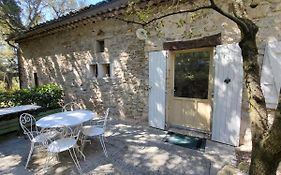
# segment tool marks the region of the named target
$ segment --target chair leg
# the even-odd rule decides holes
[[[100,142],[104,152],[105,156],[108,157],[106,147],[104,142],[103,135],[100,135],[99,138]]]
[[[31,142],[31,146],[30,150],[27,161],[25,166],[25,170],[27,167],[29,162],[34,149],[34,142]]]
[[[59,156],[59,154],[56,154],[55,156],[57,161],[59,162],[60,161]]]
[[[84,160],[85,161],[86,160],[86,156],[84,154],[79,148],[79,146],[74,147],[76,148],[79,153],[80,153]],[[80,157],[79,156],[79,158],[80,158]]]
[[[103,141],[105,153],[106,157],[108,157],[107,151],[105,143],[104,139],[105,140],[104,136],[102,134],[102,137],[101,137]]]
[[[76,166],[76,168],[77,168],[79,173],[82,174],[82,170],[76,155],[74,148],[70,148],[72,149],[69,149],[69,152],[73,161]],[[73,154],[72,152],[73,150]]]
[[[48,153],[47,156],[46,160],[43,170],[44,174],[45,173],[47,172],[49,163],[50,161],[53,157],[53,153]]]

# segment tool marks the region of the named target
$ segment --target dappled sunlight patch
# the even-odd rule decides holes
[[[123,124],[117,124],[114,126],[121,129],[128,128],[132,128],[132,126]]]
[[[134,135],[133,137],[138,139],[144,137],[143,135]]]
[[[1,157],[0,160],[0,171],[5,171],[10,170],[10,169],[19,165],[21,161],[22,157],[19,155],[8,155],[10,156]]]
[[[167,167],[168,169],[172,169],[177,167],[176,166],[182,163],[186,162],[186,160],[182,160],[184,159],[178,156],[175,156],[173,155],[168,162]]]
[[[106,137],[111,136],[116,136],[122,134],[120,132],[106,131],[105,135]]]
[[[129,146],[128,151],[129,149],[129,154],[126,154],[125,157],[125,161],[136,166],[137,165],[144,163],[144,165],[150,169],[152,171],[154,171],[165,165],[169,158],[169,153],[161,150],[158,149],[160,148],[154,147],[145,147],[133,146]]]
[[[36,166],[41,166],[41,165],[43,166],[44,165],[46,161],[47,153],[44,151],[40,151],[40,153],[37,153],[37,152],[33,154],[32,158],[31,162],[32,160],[32,164],[36,164]]]
[[[106,165],[102,165],[97,167],[93,170],[94,174],[107,174],[114,173],[114,171],[115,173],[114,168],[112,164],[104,164]]]
[[[69,169],[71,167],[65,166],[61,166],[63,167],[59,167],[55,169],[55,174],[61,174]]]
[[[161,153],[154,153],[151,155],[149,156],[151,156],[150,160],[146,163],[146,166],[150,167],[151,170],[156,170],[160,168],[160,167],[165,165],[169,159],[169,153],[165,152]]]
[[[145,144],[147,142],[144,140],[136,140],[130,139],[126,139],[126,142],[137,143],[138,143],[141,144],[139,143]]]

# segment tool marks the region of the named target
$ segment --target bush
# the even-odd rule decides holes
[[[13,106],[20,105],[32,104],[36,104],[43,107],[44,108],[52,109],[56,108],[61,107],[61,106],[63,99],[63,91],[61,87],[55,84],[47,84],[35,88],[29,89],[24,89],[18,90],[11,92],[0,92],[0,100],[1,98],[0,104],[0,108]]]

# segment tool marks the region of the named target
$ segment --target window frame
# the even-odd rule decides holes
[[[98,64],[96,63],[91,63],[93,64],[89,64],[89,68],[90,74],[89,73],[90,79],[97,79],[99,74],[98,73]],[[93,66],[95,66],[95,69],[93,69]]]
[[[100,39],[96,40],[96,53],[101,53],[105,52],[105,39]]]
[[[112,64],[107,62],[103,63],[100,63],[98,64],[99,68],[99,73],[98,78],[112,78]],[[105,71],[105,65],[108,65],[108,67]],[[106,76],[107,75],[109,76]]]
[[[174,92],[172,92],[172,97],[176,99],[196,100],[207,101],[213,98],[212,97],[214,86],[213,88],[214,82],[213,84],[214,78],[214,67],[213,63],[214,59],[214,47],[208,47],[204,48],[196,48],[184,50],[181,50],[171,51],[172,65],[172,70],[169,71],[173,71],[172,76],[171,86],[174,91],[175,87],[175,64],[176,54],[180,53],[184,53],[201,52],[208,51],[210,54],[209,70],[208,83],[208,98],[206,99],[197,98],[185,97],[180,97],[174,96]]]
[[[40,86],[39,85],[38,73],[36,72],[33,73],[34,86],[36,87]]]

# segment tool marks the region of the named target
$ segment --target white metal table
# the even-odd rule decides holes
[[[20,105],[22,106],[18,106],[6,108],[1,108],[0,111],[0,117],[6,115],[14,113],[22,112],[30,110],[35,110],[39,108],[41,108],[41,106],[33,105]]]
[[[0,111],[0,119],[2,124],[1,124],[2,126],[5,125],[6,121],[12,120],[14,118],[19,117],[22,113],[31,111],[36,110],[40,108],[41,108],[41,106],[33,105],[19,105],[21,106],[17,106],[6,108],[1,108]],[[7,127],[1,128],[1,131],[0,131],[2,134],[13,131],[17,130],[17,132],[18,136],[21,132],[22,131],[19,122],[18,123],[18,127],[17,127],[13,125],[7,125]]]
[[[67,126],[69,127],[73,126],[77,126],[92,119],[96,117],[96,113],[93,112],[89,110],[74,110],[76,111],[71,111],[61,112],[49,115],[44,117],[40,119],[36,122],[36,125],[41,128],[58,128],[63,126]]]

